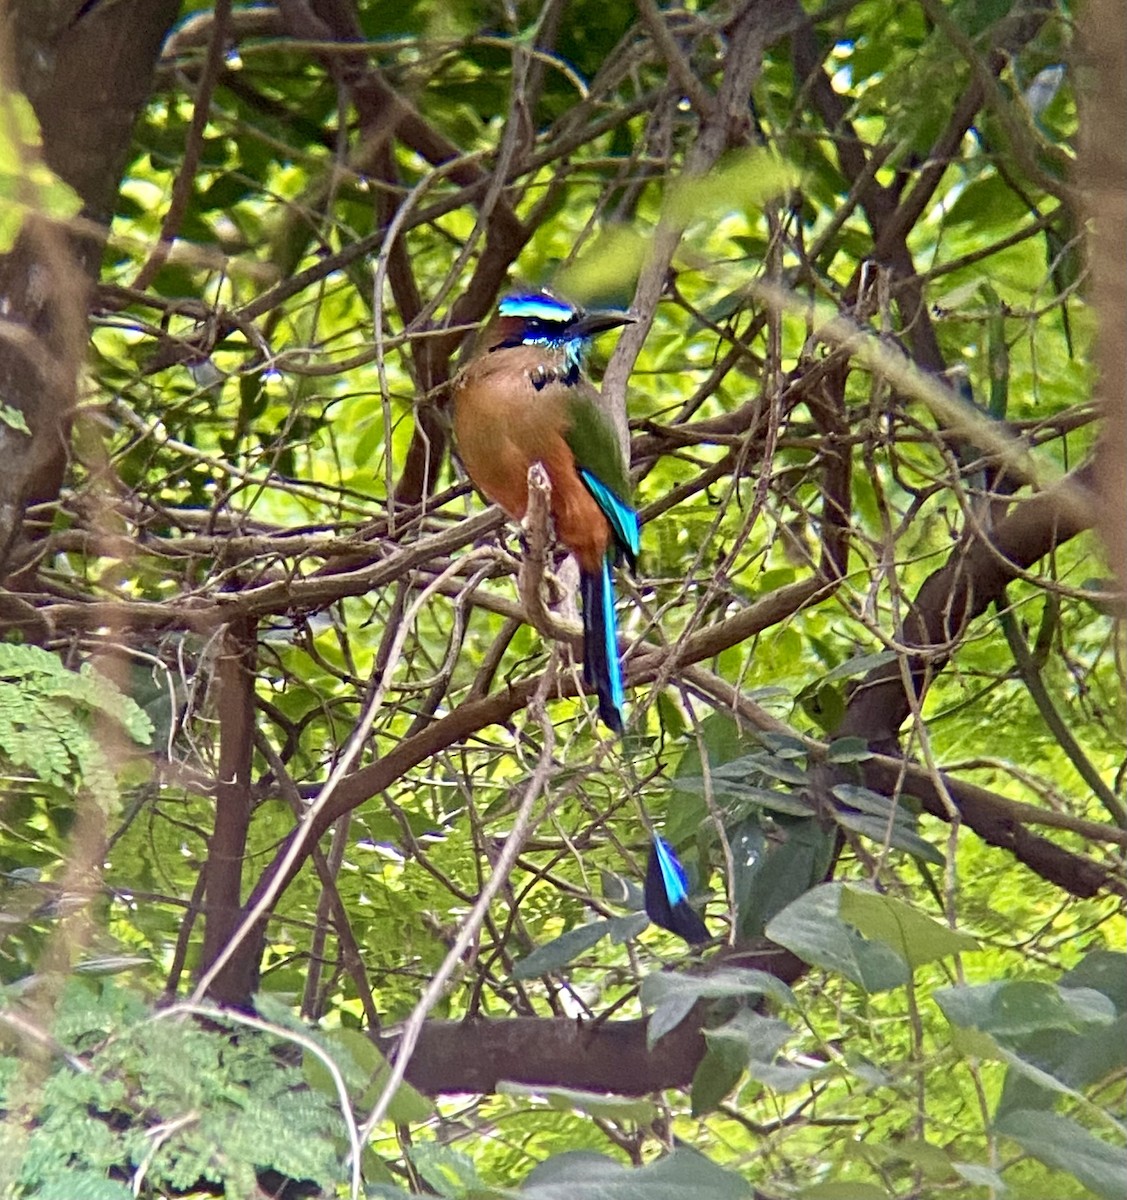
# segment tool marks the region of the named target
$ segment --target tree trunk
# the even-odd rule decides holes
[[[67,464],[70,425],[88,336],[86,315],[89,291],[98,274],[105,231],[111,217],[136,118],[150,93],[153,69],[165,37],[180,8],[179,0],[120,0],[90,4],[74,0],[11,0],[0,19],[0,72],[6,85],[0,98],[8,128],[14,128],[9,90],[17,87],[29,97],[42,129],[42,160],[77,192],[83,203],[82,219],[69,228],[35,215],[28,216],[14,246],[0,260],[0,402],[22,414],[29,433],[0,420],[0,580],[6,577],[11,551],[22,533],[27,507],[57,499]]]

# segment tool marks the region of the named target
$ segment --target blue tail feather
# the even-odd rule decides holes
[[[637,512],[589,470],[581,467],[579,473],[585,485],[591,493],[611,526],[617,549],[626,557],[631,566],[635,565],[640,549],[640,535]]]
[[[650,852],[644,889],[645,909],[652,922],[680,936],[690,943],[698,944],[708,940],[710,935],[701,918],[689,904],[685,872],[671,846],[655,833]]]
[[[612,565],[624,556],[633,567],[641,545],[637,513],[589,469],[578,467],[579,475],[610,525],[614,546],[606,555],[598,572],[581,572],[584,637],[584,678],[588,685],[594,687],[598,696],[600,717],[615,732],[621,734],[623,729],[624,693],[617,644],[617,630],[612,575]]]
[[[623,729],[624,690],[618,652],[615,607],[610,558],[605,558],[599,572],[582,571],[580,577],[583,614],[584,644],[584,680],[597,691],[599,716],[611,730],[621,735]]]

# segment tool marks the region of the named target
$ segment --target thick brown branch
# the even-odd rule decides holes
[[[1124,895],[1124,882],[1114,867],[1097,863],[1029,830],[1035,824],[1069,830],[1079,836],[1119,846],[1127,845],[1127,835],[1122,830],[1015,801],[970,782],[944,773],[938,778],[925,767],[894,756],[876,755],[860,764],[860,778],[867,787],[894,800],[904,793],[918,798],[926,812],[944,821],[950,821],[952,803],[964,824],[990,844],[1006,849],[1035,873],[1076,896],[1089,897],[1103,891]],[[798,732],[779,721],[730,684],[697,665],[682,672],[686,680],[698,693],[721,702],[723,706],[755,729],[799,737]],[[808,739],[812,754],[823,755],[829,745]]]
[[[28,506],[56,498],[67,464],[70,418],[87,339],[86,306],[88,290],[100,267],[99,225],[108,224],[136,115],[147,96],[159,47],[180,6],[177,0],[127,0],[98,7],[75,22],[70,6],[25,0],[6,5],[7,36],[21,86],[30,99],[42,128],[44,160],[81,197],[88,222],[81,233],[69,233],[32,215],[11,252],[0,258],[0,300],[6,336],[0,340],[0,394],[5,405],[21,412],[31,436],[0,420],[0,576]],[[35,211],[39,203],[34,188],[16,198]],[[31,161],[19,165],[30,177]],[[9,110],[8,126],[18,126]]]
[[[426,1094],[462,1093],[483,1094],[495,1092],[501,1081],[639,1096],[669,1088],[687,1088],[705,1050],[705,1040],[698,1021],[689,1018],[651,1049],[646,1046],[646,1021],[588,1022],[566,1019],[517,1018],[503,1021],[431,1021],[425,1025],[407,1071],[407,1080]],[[389,1040],[382,1046],[389,1054],[395,1045]]]
[[[243,867],[251,812],[250,782],[254,740],[255,626],[243,619],[225,631],[217,669],[217,708],[220,732],[219,778],[216,789],[215,825],[209,842],[205,909],[206,921],[200,970],[207,970],[238,925]],[[210,993],[217,1002],[238,1004],[245,1001],[245,995],[225,992],[220,979]]]
[[[1107,418],[1097,455],[1097,481],[1101,495],[1098,520],[1110,560],[1122,587],[1127,588],[1127,332],[1127,277],[1122,266],[1127,260],[1127,25],[1115,0],[1092,0],[1082,12],[1086,53],[1092,58],[1097,74],[1083,110],[1082,175],[1087,188],[1087,209],[1095,226],[1090,256],[1094,307],[1101,317],[1098,339],[1099,393]]]
[[[909,669],[916,692],[921,694],[927,680],[945,665],[970,622],[1001,596],[1007,583],[1050,551],[1092,525],[1097,506],[1094,494],[1087,505],[1078,504],[1075,497],[1091,490],[1092,470],[1090,465],[1073,472],[1053,488],[1018,502],[995,530],[991,545],[971,533],[955,548],[946,564],[923,583],[905,622],[902,643],[921,650],[909,659]],[[900,664],[897,660],[868,674],[851,699],[836,736],[861,736],[874,748],[894,753],[899,729],[911,710],[913,700],[904,690]]]

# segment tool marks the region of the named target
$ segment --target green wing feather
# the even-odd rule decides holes
[[[628,505],[631,499],[631,490],[628,469],[616,431],[610,417],[604,412],[597,395],[577,386],[569,398],[568,412],[569,424],[565,438],[580,468],[590,473],[615,494],[620,501]]]

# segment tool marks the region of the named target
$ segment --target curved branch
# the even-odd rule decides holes
[[[963,822],[989,844],[1005,849],[1039,876],[1079,897],[1090,897],[1102,892],[1125,895],[1127,888],[1115,867],[1097,863],[1027,829],[1037,823],[1067,829],[1085,838],[1127,847],[1127,835],[1117,828],[1077,818],[1063,818],[1051,811],[1016,801],[942,772],[937,776],[922,765],[891,755],[876,754],[858,765],[862,782],[871,789],[893,799],[905,794],[915,797],[929,814],[949,823],[953,802]],[[829,743],[802,738],[798,732],[772,716],[735,687],[697,665],[681,673],[688,683],[703,695],[721,701],[725,708],[756,729],[805,740],[813,756],[823,756]]]
[[[924,582],[909,610],[901,641],[919,651],[908,658],[908,670],[917,696],[922,694],[928,681],[943,668],[966,631],[967,625],[1003,594],[1006,584],[1054,549],[1092,525],[1098,505],[1091,493],[1092,469],[1089,463],[1068,475],[1051,488],[1018,502],[993,531],[993,541],[988,544],[972,532],[953,550],[946,564]],[[899,660],[870,672],[855,691],[835,736],[860,736],[872,747],[894,754],[898,741],[898,730],[911,711],[911,698],[905,691]],[[1089,495],[1088,503],[1077,503],[1077,496]]]

